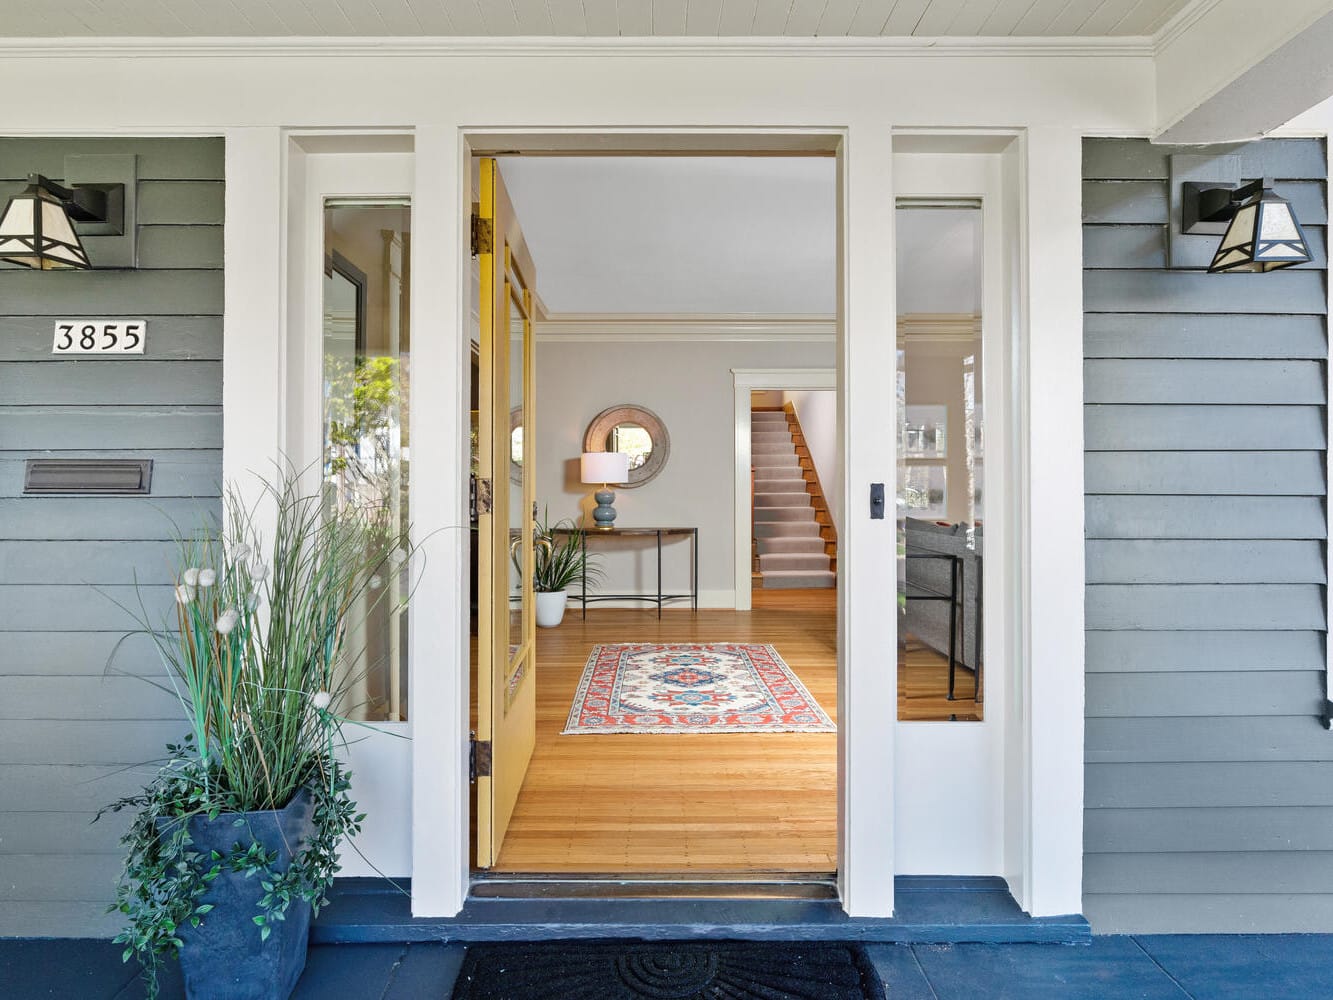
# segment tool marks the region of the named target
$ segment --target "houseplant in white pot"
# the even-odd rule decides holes
[[[536,623],[539,627],[552,628],[561,624],[567,606],[569,585],[581,581],[591,583],[601,578],[601,570],[584,546],[583,531],[567,519],[552,525],[547,511],[543,519],[537,522],[534,533],[534,583],[536,606]],[[511,557],[517,570],[522,573],[521,557],[516,544],[511,547]]]
[[[409,554],[374,510],[333,510],[323,497],[302,494],[294,472],[266,486],[261,504],[276,508],[271,545],[263,545],[255,507],[247,507],[233,488],[226,491],[224,528],[208,528],[180,541],[173,616],[160,623],[151,622],[142,591],[135,618],[154,642],[167,669],[168,683],[185,712],[189,732],[141,793],[113,804],[109,810],[134,809],[135,818],[122,843],[129,851],[112,909],[125,915],[124,959],[140,958],[150,998],[156,996],[160,961],[178,952],[188,995],[193,1000],[272,1000],[289,996],[304,966],[309,919],[324,902],[336,870],[338,844],[359,830],[361,819],[349,795],[349,775],[342,762],[342,697],[352,680],[341,655],[350,617],[387,599],[383,576],[402,571]]]

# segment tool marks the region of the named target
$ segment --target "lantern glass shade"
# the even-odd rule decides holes
[[[11,198],[0,220],[0,259],[36,269],[90,269],[91,263],[62,201],[35,183]]]
[[[1231,271],[1252,272],[1265,272],[1308,262],[1312,259],[1308,243],[1288,201],[1267,188],[1238,209],[1221,241],[1209,269],[1210,273]]]

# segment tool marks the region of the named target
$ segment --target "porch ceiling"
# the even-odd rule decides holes
[[[215,0],[201,3],[184,0],[46,0],[42,3],[14,4],[0,23],[0,37],[66,37],[496,36],[901,37],[1039,37],[1149,36],[1161,30],[1175,14],[1198,0],[375,0]]]

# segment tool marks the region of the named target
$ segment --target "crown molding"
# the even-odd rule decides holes
[[[836,322],[834,317],[731,314],[708,314],[655,315],[635,314],[562,314],[556,313],[534,323],[538,341],[575,343],[580,342],[833,342],[836,338]]]
[[[829,38],[565,37],[486,38],[482,37],[225,37],[20,38],[0,39],[0,58],[263,58],[484,57],[680,57],[949,58],[1088,58],[1153,57],[1157,43],[1153,36],[1033,37],[948,37]]]
[[[1214,8],[1220,4],[1223,0],[1194,0],[1179,11],[1160,29],[1151,37],[1152,53],[1155,58],[1177,41]]]
[[[535,323],[536,339],[540,341],[573,343],[732,342],[800,342],[831,343],[836,340],[837,326],[835,317],[738,314],[710,314],[653,315],[637,314],[554,314]],[[898,318],[898,339],[922,342],[973,342],[981,333],[981,316],[960,314],[913,314]]]
[[[899,317],[897,330],[899,343],[909,340],[917,342],[975,342],[981,335],[981,319],[979,315],[959,313],[955,314],[912,314]]]

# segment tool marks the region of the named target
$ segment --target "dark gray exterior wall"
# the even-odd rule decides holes
[[[138,155],[139,269],[69,273],[0,268],[0,936],[111,934],[118,922],[104,914],[120,864],[119,838],[127,818],[113,816],[89,825],[98,807],[142,784],[144,763],[161,757],[164,742],[181,734],[180,707],[133,673],[162,679],[162,667],[146,641],[126,642],[108,671],[108,659],[131,623],[111,600],[131,601],[136,572],[155,615],[170,604],[171,518],[186,530],[217,509],[221,472],[223,140],[219,139],[0,139],[0,207],[32,171],[59,180],[66,154],[133,153]],[[24,459],[45,456],[120,456],[155,460],[151,497],[22,497]],[[120,317],[149,320],[147,353],[141,358],[63,360],[50,355],[55,317]]]
[[[1167,157],[1177,150],[1138,140],[1089,139],[1084,146],[1086,553],[1087,578],[1085,912],[1097,932],[1333,930],[1333,734],[1320,727],[1326,635],[1326,158],[1322,140],[1269,140],[1242,147],[1244,177],[1275,176],[1305,223],[1318,256],[1313,266],[1261,275],[1211,275],[1166,269]]]

